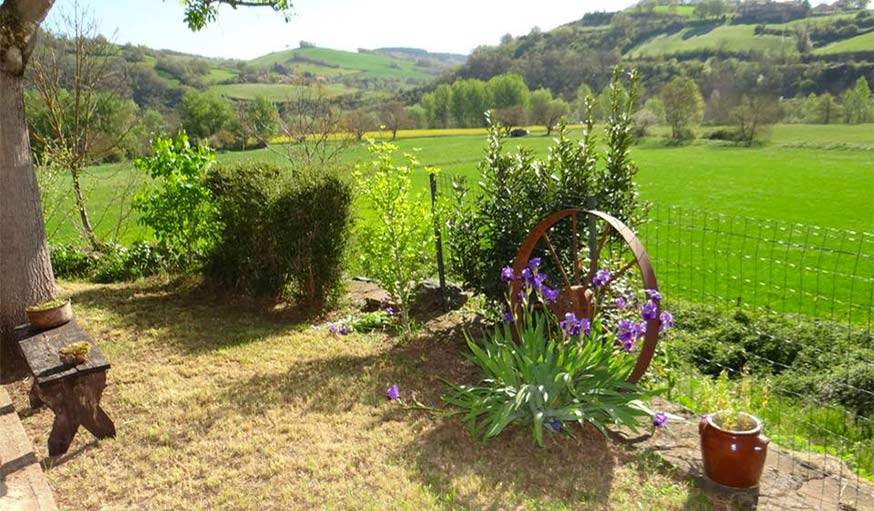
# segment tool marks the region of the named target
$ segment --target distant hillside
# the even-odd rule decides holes
[[[874,83],[874,12],[867,10],[849,10],[826,5],[812,9],[804,2],[761,2],[723,3],[724,12],[713,14],[698,9],[696,4],[671,7],[663,0],[645,0],[625,11],[588,13],[581,19],[545,32],[536,29],[524,36],[504,39],[500,45],[478,47],[450,79],[475,78],[486,80],[505,71],[520,74],[532,90],[543,86],[570,100],[583,82],[598,92],[608,81],[611,68],[621,61],[640,69],[646,90],[654,91],[676,75],[691,76],[700,82],[706,94],[726,81],[745,80],[763,73],[771,75],[775,94],[787,97],[827,92],[840,93],[862,76]]]
[[[416,61],[371,53],[353,52],[311,47],[313,48],[300,48],[271,53],[247,62],[252,66],[258,68],[269,67],[283,74],[307,74],[329,78],[374,79],[424,81],[436,74],[430,69],[417,65]]]
[[[455,65],[462,64],[468,59],[466,55],[450,53],[437,53],[429,52],[425,50],[416,48],[392,47],[378,48],[370,51],[376,53],[398,58],[403,58],[417,60],[423,59],[428,60],[432,60],[449,65]]]
[[[347,103],[392,95],[404,90],[425,84],[441,73],[458,65],[464,60],[465,56],[448,54],[433,54],[420,49],[392,48],[352,52],[313,47],[306,47],[276,52],[248,61],[211,58],[186,54],[170,50],[160,50],[139,46],[126,45],[120,48],[121,57],[127,61],[133,98],[141,106],[167,107],[172,108],[177,104],[186,88],[207,89],[233,99],[246,101],[260,95],[277,102],[287,99],[301,84],[316,83],[323,85],[329,94],[348,97]]]

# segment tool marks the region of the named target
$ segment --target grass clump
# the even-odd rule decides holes
[[[66,299],[57,298],[34,305],[26,308],[26,312],[42,312],[61,307],[70,301]]]

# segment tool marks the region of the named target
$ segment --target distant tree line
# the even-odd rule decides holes
[[[520,75],[510,73],[495,76],[487,81],[472,78],[459,80],[449,84],[441,84],[433,91],[422,96],[421,107],[428,127],[443,128],[452,126],[459,127],[481,127],[486,125],[486,112],[492,111],[496,120],[507,127],[524,125],[528,122],[546,126],[548,133],[554,128],[560,119],[570,113],[570,106],[563,98],[555,98],[548,88],[540,88],[532,92]]]

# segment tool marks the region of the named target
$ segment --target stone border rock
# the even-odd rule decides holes
[[[58,509],[49,485],[33,451],[31,443],[5,389],[0,385],[0,509],[7,511],[52,511]]]

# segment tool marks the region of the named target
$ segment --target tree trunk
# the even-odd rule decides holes
[[[101,250],[101,244],[95,233],[89,217],[85,203],[84,197],[81,190],[80,179],[80,170],[76,168],[70,168],[75,197],[75,201],[81,220],[84,233],[89,242],[94,250]]]
[[[48,249],[38,187],[33,164],[24,112],[22,76],[0,70],[0,158],[0,382],[17,380],[26,373],[12,335],[13,327],[25,322],[25,307],[53,297],[56,291]]]

